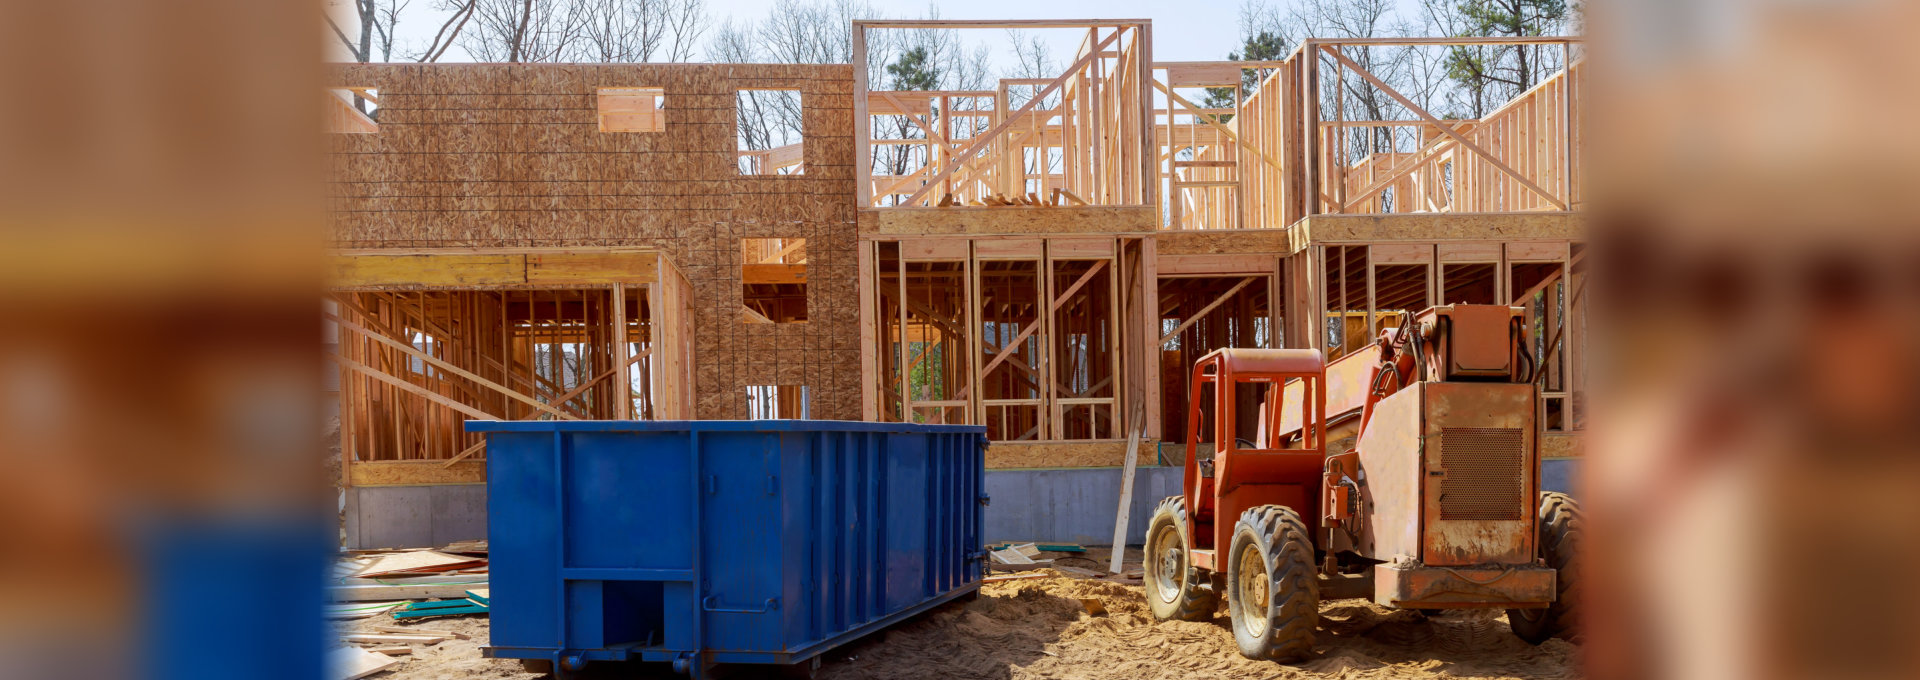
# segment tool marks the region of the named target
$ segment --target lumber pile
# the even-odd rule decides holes
[[[484,540],[455,543],[442,550],[361,551],[350,553],[336,565],[334,582],[330,588],[329,618],[340,620],[358,619],[381,615],[404,619],[489,613],[490,606],[488,591],[486,548]]]
[[[1055,207],[1069,201],[1071,205],[1086,206],[1087,202],[1066,189],[1053,188],[1045,198],[1031,192],[1021,195],[1011,195],[996,193],[969,201],[963,201],[950,193],[943,196],[937,207],[951,207],[965,205],[991,207]]]
[[[328,666],[332,674],[332,680],[354,680],[397,667],[405,661],[392,657],[412,655],[416,646],[432,646],[448,640],[471,638],[459,632],[385,626],[379,626],[371,633],[349,633],[341,635],[340,640],[347,644],[330,652]]]
[[[1052,559],[1036,560],[1042,551],[1033,543],[1013,545],[1007,545],[988,551],[995,563],[1006,565],[1034,565],[1051,563]]]

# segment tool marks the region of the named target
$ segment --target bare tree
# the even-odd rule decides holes
[[[569,58],[576,61],[609,63],[650,62],[664,50],[667,61],[684,61],[689,54],[690,47],[704,30],[705,15],[702,0],[573,0],[583,16],[581,33]]]
[[[472,25],[462,37],[461,44],[475,60],[485,62],[551,62],[564,60],[585,32],[590,17],[582,3],[565,0],[475,0]]]
[[[667,62],[683,62],[691,59],[702,35],[707,27],[707,14],[703,0],[658,0],[665,5],[665,19],[671,38],[668,44]]]
[[[869,4],[855,0],[816,0],[810,3],[799,0],[778,0],[758,30],[767,50],[767,56],[779,63],[850,63],[852,58],[851,37],[851,23],[855,20],[881,17],[881,12]]]
[[[376,33],[381,31],[377,26],[380,16],[374,0],[353,0],[352,13],[357,29],[357,37],[350,37],[330,15],[326,17],[326,21],[345,48],[353,61],[363,63],[371,62],[374,51],[374,41]],[[337,0],[329,6],[340,6]]]
[[[1060,75],[1062,68],[1053,57],[1050,47],[1042,37],[1017,30],[1007,30],[1007,39],[1013,48],[1015,63],[1006,72],[1006,77],[1023,79],[1054,78]],[[1009,107],[1018,107],[1039,94],[1044,86],[1038,85],[1009,87]],[[1039,104],[1037,108],[1050,108],[1057,100],[1057,91]],[[1014,98],[1023,92],[1019,99]]]
[[[352,60],[358,62],[391,61],[396,47],[401,47],[404,58],[423,63],[437,61],[462,31],[474,8],[475,0],[438,0],[435,5],[436,10],[451,12],[430,43],[420,51],[410,54],[398,39],[398,29],[413,0],[352,0],[351,15],[356,32],[349,34],[329,15],[326,20]],[[338,0],[329,4],[336,7],[343,4]]]
[[[438,30],[427,47],[414,55],[414,61],[421,63],[437,62],[453,44],[473,16],[476,0],[440,0],[437,5],[440,10],[452,12]]]

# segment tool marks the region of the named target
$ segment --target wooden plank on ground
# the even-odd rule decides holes
[[[443,641],[448,638],[435,635],[419,635],[372,633],[351,633],[343,635],[341,639],[347,642],[365,644],[423,644],[432,645]]]
[[[412,635],[428,635],[454,639],[470,639],[470,635],[458,632],[397,626],[377,626],[373,629],[379,632]]]
[[[1141,407],[1136,407],[1133,421],[1136,425],[1129,437],[1127,450],[1125,455],[1122,475],[1109,570],[1113,573],[1120,573],[1125,552],[1126,540],[1131,510],[1132,490],[1137,468],[1139,444],[1143,433],[1144,421]]]
[[[393,553],[373,556],[365,561],[365,565],[354,575],[360,578],[377,578],[383,576],[437,572],[482,565],[486,564],[486,559],[460,555],[452,555],[435,551],[428,550]]]
[[[348,646],[336,649],[329,653],[327,664],[332,680],[355,680],[399,666],[403,662],[383,654],[369,651],[361,648]]]
[[[341,602],[356,601],[415,600],[441,598],[464,598],[467,591],[477,584],[432,584],[428,585],[359,586],[340,586],[329,588],[329,594],[332,600]]]

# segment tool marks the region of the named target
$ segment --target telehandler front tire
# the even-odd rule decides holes
[[[1573,499],[1562,493],[1544,491],[1540,496],[1537,539],[1546,565],[1556,570],[1556,599],[1548,608],[1507,609],[1510,626],[1516,636],[1531,644],[1540,644],[1555,636],[1573,640],[1579,635],[1577,613],[1580,597],[1580,571],[1579,546],[1582,529],[1579,509]]]
[[[1314,551],[1307,525],[1293,509],[1276,505],[1263,505],[1246,510],[1237,523],[1228,557],[1229,610],[1235,639],[1243,656],[1254,659],[1287,662],[1304,659],[1312,653],[1319,616],[1318,582],[1314,564]]]
[[[1165,498],[1156,508],[1148,526],[1143,560],[1145,589],[1150,611],[1157,620],[1209,621],[1218,609],[1218,593],[1212,589],[1208,576],[1191,565],[1190,552],[1192,546],[1187,527],[1187,511],[1183,496]]]

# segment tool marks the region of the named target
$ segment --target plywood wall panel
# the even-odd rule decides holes
[[[339,248],[643,246],[661,249],[683,275],[694,356],[691,418],[744,418],[746,385],[805,384],[815,418],[859,418],[859,361],[852,91],[851,65],[606,64],[471,64],[425,65],[351,64],[334,66],[334,84],[376,88],[382,101],[377,134],[332,136],[332,239]],[[796,177],[741,177],[735,166],[734,106],[739,88],[795,89],[802,92],[806,174]],[[808,238],[809,322],[771,325],[741,323],[739,240],[743,238]],[[665,133],[602,133],[598,128],[596,95],[600,87],[659,87],[665,89]]]

